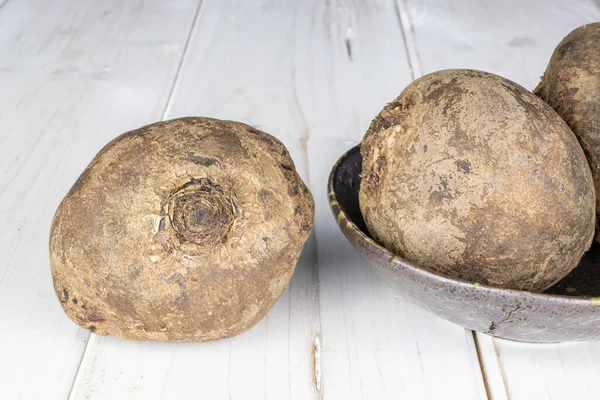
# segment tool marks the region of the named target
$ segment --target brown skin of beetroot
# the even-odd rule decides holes
[[[540,292],[551,286],[575,267],[593,240],[595,217],[595,194],[591,174],[582,150],[570,129],[552,109],[532,93],[511,81],[495,75],[473,70],[448,70],[429,74],[413,82],[375,118],[362,141],[363,173],[359,196],[361,210],[370,233],[384,246],[419,266],[444,275],[493,286]]]
[[[600,23],[592,23],[578,28],[568,34],[555,49],[540,83],[535,90],[536,94],[553,108],[566,122],[577,136],[589,162],[594,181],[596,193],[600,193]],[[596,197],[596,213],[600,215],[600,198]],[[600,241],[600,230],[596,228],[596,241]]]
[[[50,250],[51,271],[57,295],[66,314],[77,324],[98,334],[136,340],[185,341],[209,341],[236,335],[252,327],[267,313],[287,287],[313,222],[314,204],[310,193],[295,170],[295,166],[283,144],[268,134],[241,123],[204,118],[183,118],[154,124],[123,134],[104,147],[82,174],[58,207],[51,227]]]

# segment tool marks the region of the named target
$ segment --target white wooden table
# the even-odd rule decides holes
[[[331,166],[344,151],[360,141],[371,119],[415,77],[442,68],[469,67],[501,74],[531,89],[535,86],[555,45],[574,27],[600,19],[600,1],[486,0],[324,0],[234,1],[198,0],[0,0],[0,341],[0,399],[323,399],[448,399],[579,400],[600,398],[600,343],[520,344],[491,338],[448,323],[401,300],[368,270],[339,232],[327,205],[326,180]],[[213,343],[185,344],[133,342],[97,336],[77,327],[63,314],[51,284],[47,246],[50,222],[60,200],[96,152],[117,134],[154,121],[193,114],[247,122],[275,135],[287,145],[316,200],[316,225],[288,290],[264,320],[241,336]]]

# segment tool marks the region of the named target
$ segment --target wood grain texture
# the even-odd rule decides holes
[[[403,24],[411,61],[417,66],[415,76],[447,68],[470,68],[483,70],[504,76],[530,89],[536,86],[555,47],[568,32],[583,24],[600,20],[600,9],[597,2],[582,0],[571,2],[519,1],[513,0],[502,2],[466,0],[439,1],[396,0]],[[476,334],[479,354],[491,399],[596,399],[600,397],[600,384],[595,377],[600,373],[599,343],[574,343],[538,345],[518,343]]]
[[[160,398],[253,399],[301,399],[320,398],[314,383],[314,339],[320,332],[314,238],[310,238],[294,274],[290,286],[271,311],[259,324],[240,336],[212,343],[181,345],[149,343],[133,343],[110,338],[95,338],[89,343],[71,398],[115,399],[124,397],[146,399]],[[197,115],[242,121],[274,135],[287,146],[303,179],[307,179],[307,157],[302,139],[305,129],[295,101],[292,82],[293,56],[293,39],[297,5],[292,1],[278,3],[233,1],[222,2],[208,1],[201,8],[164,118]]]
[[[464,68],[477,69],[498,73],[531,89],[536,85],[546,66],[552,52],[561,39],[571,30],[583,24],[599,20],[598,5],[590,0],[580,0],[569,2],[550,1],[546,2],[540,0],[530,1],[509,0],[498,3],[490,0],[458,0],[438,1],[396,0],[400,10],[405,10],[405,30],[408,42],[414,42],[409,46],[416,50],[412,58],[419,67],[419,73],[426,73],[441,69],[454,68]]]
[[[362,399],[406,398],[415,399],[448,398],[475,399],[486,397],[470,332],[441,320],[393,296],[390,290],[370,270],[341,235],[326,202],[327,173],[343,152],[360,141],[371,120],[386,103],[394,98],[412,78],[403,47],[402,35],[393,3],[385,1],[360,2],[332,1],[305,4],[297,22],[295,73],[295,88],[308,133],[307,145],[310,163],[310,185],[316,200],[316,219],[315,230],[318,246],[320,305],[322,328],[323,391],[325,398]]]
[[[372,118],[416,76],[442,68],[478,68],[503,75],[531,89],[535,86],[555,45],[572,28],[600,18],[597,2],[454,0],[354,0],[304,1],[180,0],[84,1],[0,0],[0,224],[0,248],[6,256],[0,271],[0,399],[63,398],[82,399],[161,399],[363,399],[599,399],[600,344],[531,345],[509,342],[466,331],[405,302],[374,276],[338,231],[327,205],[326,180],[331,166],[343,152],[359,142]],[[316,200],[316,224],[289,288],[263,322],[238,337],[213,343],[185,344],[132,342],[88,334],[69,321],[55,298],[48,267],[47,238],[51,219],[57,204],[96,152],[119,133],[162,118],[197,115],[244,121],[276,136],[285,143]]]
[[[33,0],[20,2],[8,0],[0,9],[0,108],[0,223],[3,228],[0,234],[0,246],[4,259],[0,266],[0,399],[65,398],[70,390],[89,334],[68,320],[55,297],[48,265],[48,235],[51,218],[60,200],[95,153],[118,132],[158,118],[164,108],[187,35],[196,1],[180,0],[170,3],[169,8],[160,1],[108,1],[98,2]],[[160,21],[167,11],[173,18],[168,21]]]
[[[557,399],[574,400],[594,400],[600,398],[600,384],[597,379],[600,374],[600,345],[596,343],[571,343],[536,345],[507,341],[500,339],[493,339],[495,348],[506,384],[510,400],[542,399],[547,400]]]
[[[287,145],[303,177],[309,182],[317,205],[316,240],[307,246],[287,292],[263,321],[241,336],[217,343],[181,346],[145,343],[132,344],[109,338],[95,338],[90,342],[73,393],[73,398],[117,398],[126,394],[133,398],[191,398],[199,391],[209,399],[298,398],[397,398],[403,395],[424,399],[451,392],[468,399],[486,398],[471,334],[394,298],[386,287],[374,277],[341,236],[328,209],[325,187],[330,167],[339,155],[360,139],[372,116],[410,80],[399,26],[392,1],[360,2],[259,2],[226,1],[204,3],[174,90],[167,117],[202,115],[245,121],[275,135]],[[435,360],[436,353],[459,366],[448,373],[446,367]],[[314,361],[321,358],[321,377],[317,391]],[[320,358],[314,354],[315,337],[320,342]],[[382,40],[381,48],[369,45],[373,40]]]

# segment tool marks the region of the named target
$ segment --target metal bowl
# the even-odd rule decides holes
[[[529,342],[557,342],[573,340],[600,340],[600,296],[600,278],[600,246],[596,246],[589,251],[575,270],[557,284],[543,293],[536,293],[491,287],[447,277],[425,270],[394,254],[377,243],[370,237],[359,208],[358,196],[361,178],[362,162],[360,147],[356,146],[343,155],[334,166],[329,178],[329,200],[331,208],[341,230],[360,255],[373,267],[374,271],[403,297],[438,316],[467,328],[495,336],[513,340]]]

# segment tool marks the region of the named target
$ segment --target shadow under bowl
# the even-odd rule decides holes
[[[362,166],[360,147],[356,146],[341,157],[331,171],[328,188],[330,206],[340,228],[360,256],[372,266],[375,272],[404,298],[442,318],[467,328],[498,337],[525,342],[556,342],[576,340],[600,340],[600,246],[596,245],[585,255],[579,266],[561,281],[543,293],[537,293],[492,287],[447,277],[425,270],[394,254],[377,243],[370,237],[360,211],[358,196],[360,185]]]

